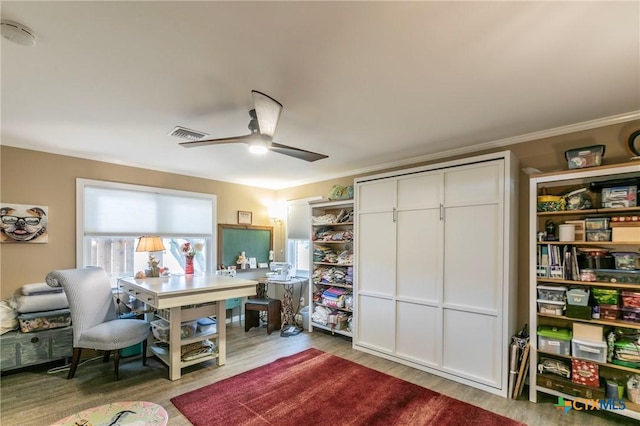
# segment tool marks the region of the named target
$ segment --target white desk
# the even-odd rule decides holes
[[[150,344],[149,350],[169,366],[169,379],[176,380],[180,378],[182,368],[217,357],[219,366],[226,363],[226,299],[255,295],[256,281],[208,274],[192,276],[177,276],[139,279],[130,278],[120,279],[117,284],[122,291],[136,298],[147,305],[168,314],[170,322],[169,341],[169,350]],[[197,342],[217,337],[218,354],[213,354],[190,361],[181,361],[181,345]],[[216,315],[216,330],[206,334],[198,334],[189,338],[181,339],[181,322]],[[147,320],[153,319],[153,314],[147,314]]]

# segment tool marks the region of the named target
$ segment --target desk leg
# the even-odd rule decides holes
[[[216,302],[217,309],[216,320],[216,324],[218,336],[218,366],[224,365],[226,362],[226,300],[221,300]]]
[[[282,326],[283,330],[285,325],[291,326],[295,325],[295,316],[293,304],[293,291],[294,287],[293,284],[284,284],[284,290],[282,307],[284,314],[284,323]]]
[[[170,308],[170,328],[169,341],[170,343],[169,348],[169,378],[173,381],[179,379],[181,375],[181,307]]]

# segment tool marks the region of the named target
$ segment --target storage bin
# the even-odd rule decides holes
[[[617,305],[619,297],[619,289],[613,289],[593,288],[593,296],[598,305]]]
[[[563,286],[557,286],[537,285],[538,296],[538,300],[551,301],[559,301],[563,302],[565,299],[565,292],[567,291],[567,287]]]
[[[571,349],[573,358],[574,357],[602,363],[606,363],[607,357],[607,343],[604,341],[589,341],[576,339],[574,338],[571,342],[572,349]]]
[[[152,333],[156,339],[169,342],[170,325],[169,323],[163,319],[157,319],[159,320],[152,321],[151,324]],[[197,331],[197,321],[188,321],[181,324],[181,338],[186,338],[191,337],[195,335]]]
[[[592,318],[592,308],[589,306],[571,305],[567,305],[566,310],[566,316],[570,318],[589,320]]]
[[[611,241],[611,230],[587,230],[586,233],[586,240],[589,241]]]
[[[571,330],[549,326],[539,326],[537,331],[538,339],[538,350],[550,353],[569,356],[571,353],[571,342],[572,334]]]
[[[166,321],[162,319],[157,319],[159,320],[151,321],[151,329],[153,334],[156,339],[169,342],[169,338],[170,324]]]
[[[636,270],[636,264],[637,260],[640,256],[640,254],[635,252],[613,252],[612,254],[615,260],[615,269],[630,270]]]
[[[622,291],[621,294],[622,302],[622,306],[625,307],[640,308],[640,292],[628,291]]]
[[[622,314],[622,320],[625,321],[636,323],[640,323],[640,308],[624,307],[625,308],[621,308]]]
[[[574,288],[567,291],[567,304],[571,305],[588,306],[589,302],[590,291],[588,290],[578,288]]]
[[[615,269],[615,259],[612,255],[595,252],[593,253],[582,253],[578,254],[578,265],[580,269]]]
[[[608,282],[615,283],[640,283],[640,271],[636,270],[605,269],[595,270],[596,276],[596,281]],[[616,304],[614,303],[608,303],[611,304]]]
[[[58,310],[44,311],[42,312],[26,313],[18,315],[18,319],[21,332],[26,333],[50,329],[65,327],[71,325],[71,318],[69,309],[60,309]]]
[[[636,206],[637,190],[637,185],[627,185],[625,186],[621,186],[606,188],[602,188],[602,208],[619,208],[634,207]]]
[[[606,217],[600,218],[586,218],[585,221],[586,230],[604,230],[609,229],[610,218]]]
[[[538,304],[538,312],[542,314],[558,315],[559,316],[563,315],[565,308],[565,302],[557,301],[537,300]]]
[[[197,331],[198,324],[197,320],[193,320],[195,321],[189,321],[181,323],[181,337],[182,339],[191,337],[195,335]]]
[[[542,195],[537,197],[537,212],[548,212],[561,211],[565,210],[565,198],[561,196],[546,195]]]
[[[599,309],[600,319],[607,320],[617,320],[620,318],[621,312],[617,305],[599,305]]]
[[[216,320],[208,317],[204,317],[206,318],[201,318],[197,320],[197,331],[200,333],[211,333],[216,331]]]
[[[596,166],[600,166],[605,152],[605,145],[594,145],[592,146],[583,147],[565,151],[565,159],[567,160],[569,169],[576,169]]]

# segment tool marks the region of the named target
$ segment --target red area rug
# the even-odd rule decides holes
[[[316,425],[436,425],[440,426],[469,425],[515,426],[523,424],[505,417],[363,366],[313,348],[304,351],[171,399],[172,403],[196,426],[205,425],[275,425],[279,426]]]

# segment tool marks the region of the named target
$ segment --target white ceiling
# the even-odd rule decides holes
[[[640,117],[640,2],[185,2],[1,1],[1,16],[31,28],[37,36],[36,47],[25,47],[1,39],[1,144],[275,189],[398,165],[475,147],[522,141],[553,132]],[[274,153],[256,157],[242,144],[185,149],[167,134],[176,124],[221,137],[247,134],[252,89],[267,93],[285,105],[274,141],[325,154],[330,158],[311,163]]]

